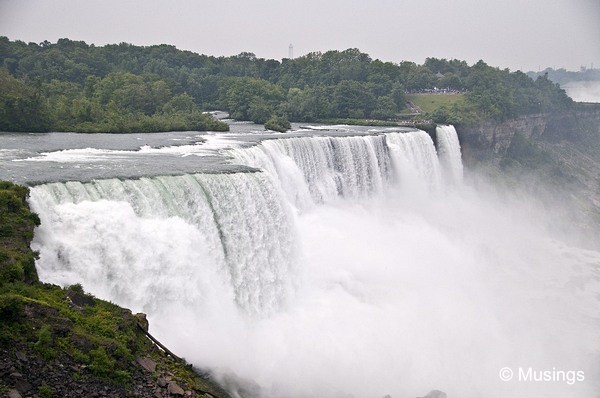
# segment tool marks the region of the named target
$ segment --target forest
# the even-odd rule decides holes
[[[421,65],[406,61],[398,63],[380,61],[354,48],[341,51],[314,52],[294,59],[277,60],[258,58],[251,52],[228,57],[216,57],[179,50],[171,45],[137,46],[125,43],[101,46],[65,39],[55,42],[31,43],[0,37],[0,131],[150,132],[184,130],[226,130],[228,126],[204,112],[217,109],[229,112],[232,118],[280,127],[289,125],[289,121],[320,122],[334,119],[395,120],[407,117],[407,93],[438,92],[444,90],[462,94],[460,99],[421,116],[441,123],[470,124],[488,120],[500,121],[528,114],[553,112],[569,109],[574,104],[563,90],[544,75],[533,79],[522,72],[496,68],[480,61],[470,66],[465,61],[429,58]]]

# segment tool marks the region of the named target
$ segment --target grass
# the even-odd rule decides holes
[[[430,94],[427,93],[423,94],[407,94],[406,99],[420,108],[425,113],[431,113],[444,106],[448,108],[456,104],[464,101],[464,94]]]

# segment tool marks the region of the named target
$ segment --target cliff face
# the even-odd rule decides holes
[[[568,219],[570,224],[585,231],[592,241],[600,242],[600,167],[600,105],[580,104],[575,110],[558,114],[534,115],[497,123],[486,123],[468,126],[456,126],[461,145],[464,162],[470,170],[481,172],[506,187],[517,188],[558,209],[569,209]]]
[[[476,125],[466,125],[456,126],[463,151],[463,157],[467,163],[488,160],[504,156],[510,146],[515,134],[519,134],[533,141],[554,144],[565,141],[577,144],[586,144],[592,142],[598,142],[600,138],[600,106],[588,106],[574,111],[557,114],[549,114],[531,115],[496,123],[488,122]]]

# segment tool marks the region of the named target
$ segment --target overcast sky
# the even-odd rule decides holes
[[[253,52],[259,57],[280,59],[288,56],[288,46],[293,43],[295,57],[314,51],[339,50],[356,48],[384,61],[400,62],[406,60],[422,63],[426,57],[453,58],[464,60],[471,64],[481,59],[493,66],[525,71],[548,67],[578,70],[581,65],[600,67],[600,0],[289,0],[191,0],[169,1],[147,0],[0,0],[0,35],[29,42],[54,41],[64,37],[100,45],[123,42],[139,45],[172,44],[179,48],[210,55],[234,55],[244,51]]]

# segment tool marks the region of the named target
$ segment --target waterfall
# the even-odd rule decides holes
[[[209,266],[237,304],[249,314],[267,314],[280,308],[293,292],[293,277],[299,250],[290,205],[303,211],[339,198],[358,199],[380,194],[395,183],[410,191],[418,186],[437,187],[440,183],[439,166],[433,142],[423,130],[410,132],[337,137],[317,136],[265,140],[258,145],[230,149],[229,154],[238,163],[262,169],[263,173],[200,174],[120,180],[114,179],[42,184],[31,189],[31,205],[43,220],[33,245],[42,253],[38,266],[41,278],[62,284],[81,279],[105,290],[95,292],[100,296],[114,298],[125,305],[143,307],[150,305],[142,292],[127,288],[140,274],[147,275],[148,280],[140,284],[148,292],[158,292],[162,295],[178,295],[157,284],[159,273],[171,272],[174,280],[182,279],[176,272],[181,268],[198,273]],[[190,253],[168,254],[172,249],[184,244],[195,246]],[[157,240],[162,243],[146,251],[144,242]],[[159,224],[171,232],[153,234]],[[97,215],[119,213],[118,218]],[[139,232],[132,228],[136,224]]]
[[[218,376],[232,372],[257,384],[263,397],[422,396],[437,388],[455,397],[590,396],[598,390],[598,342],[600,252],[580,250],[557,241],[539,222],[553,217],[522,198],[499,197],[482,183],[476,191],[463,183],[460,146],[453,126],[440,126],[437,132],[437,151],[430,136],[419,129],[405,132],[383,131],[344,136],[273,135],[257,143],[238,141],[233,149],[220,149],[231,161],[261,170],[247,173],[207,174],[49,183],[31,188],[30,204],[42,219],[31,247],[41,253],[37,265],[41,280],[62,285],[80,282],[92,294],[149,315],[151,332],[174,351],[200,367],[211,368]],[[497,374],[503,368],[585,372],[585,383],[503,382]]]
[[[461,156],[461,150],[456,129],[451,125],[440,125],[436,127],[436,135],[438,146],[439,158],[446,181],[451,182],[458,183],[462,182],[463,176],[463,168]]]
[[[386,134],[387,142],[392,152],[394,161],[395,171],[401,184],[405,185],[407,189],[416,189],[426,187],[430,189],[437,189],[442,182],[438,157],[432,140],[426,132],[420,130],[409,133],[390,133]]]
[[[358,198],[382,192],[390,176],[390,162],[384,136],[370,135],[371,136],[329,137],[304,137],[266,140],[256,147],[248,149],[232,149],[231,154],[237,162],[249,166],[261,168],[269,173],[282,184],[284,190],[295,205],[300,208],[305,208],[315,203],[322,203],[330,201],[337,197]]]
[[[397,182],[408,190],[419,187],[438,188],[441,183],[439,162],[433,142],[426,132],[419,130],[401,133],[383,133],[378,135],[335,137],[296,137],[265,140],[257,146],[231,149],[230,154],[237,163],[262,169],[270,175],[276,183],[280,184],[289,201],[299,209],[311,208],[316,204],[330,202],[340,197],[351,199],[363,198],[381,193],[392,184]]]
[[[92,292],[138,308],[149,305],[156,293],[165,298],[181,296],[177,284],[190,285],[190,277],[199,283],[191,289],[208,288],[202,273],[213,274],[225,291],[230,290],[238,305],[250,314],[267,314],[278,309],[291,294],[297,241],[291,215],[280,195],[263,173],[239,173],[235,174],[202,174],[120,181],[116,179],[100,180],[87,183],[73,182],[45,184],[32,188],[30,201],[34,211],[39,212],[42,222],[33,244],[42,256],[37,264],[42,279],[64,284],[69,281],[82,279],[90,284]],[[95,292],[95,286],[103,286],[107,291]],[[163,281],[171,278],[165,286]]]

